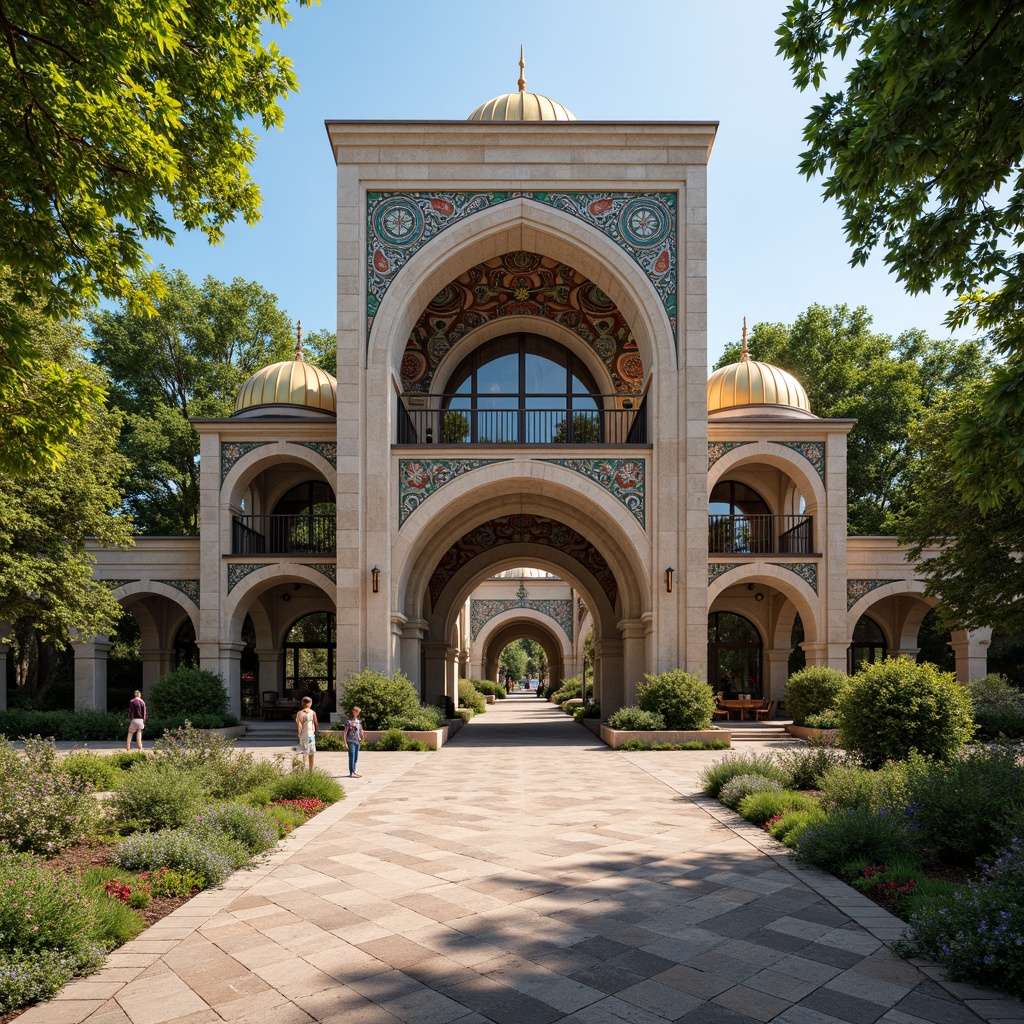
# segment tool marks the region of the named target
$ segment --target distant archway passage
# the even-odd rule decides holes
[[[495,518],[481,524],[464,535],[447,550],[438,563],[430,579],[428,587],[432,604],[436,606],[439,597],[447,584],[464,565],[483,553],[507,545],[527,543],[556,548],[576,561],[592,575],[607,597],[611,606],[615,608],[618,592],[617,581],[607,561],[588,539],[572,528],[556,520],[543,516],[523,514],[512,514]]]

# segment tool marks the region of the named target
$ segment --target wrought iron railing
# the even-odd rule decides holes
[[[623,445],[647,443],[647,420],[645,400],[637,399],[638,406],[634,409],[632,399],[622,400],[622,396],[591,396],[598,408],[565,408],[564,397],[557,405],[553,396],[530,396],[525,403],[518,397],[481,399],[473,406],[461,395],[432,396],[404,394],[399,396],[397,444],[511,444]]]
[[[336,549],[336,519],[334,515],[309,514],[294,514],[290,515],[243,515],[233,517],[232,530],[232,553],[236,555],[245,554],[334,554]]]
[[[713,554],[808,554],[813,552],[813,517],[801,515],[779,515],[763,514],[745,515],[709,514],[709,552]]]

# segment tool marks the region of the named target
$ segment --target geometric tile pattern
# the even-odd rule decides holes
[[[572,601],[568,599],[475,599],[471,601],[470,621],[471,639],[476,639],[487,622],[506,611],[522,608],[534,610],[551,618],[559,625],[568,639],[572,639]]]
[[[399,528],[403,525],[410,515],[432,494],[447,483],[472,470],[506,461],[502,459],[399,459]]]
[[[645,459],[545,459],[540,461],[549,462],[577,472],[598,483],[629,510],[641,525],[645,528]]]
[[[866,594],[885,585],[900,581],[893,579],[847,579],[847,607],[848,611]]]

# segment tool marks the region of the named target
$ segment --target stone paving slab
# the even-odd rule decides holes
[[[439,752],[363,753],[363,779],[343,779],[349,796],[302,828],[257,868],[234,874],[223,887],[202,894],[117,952],[100,973],[68,985],[57,1000],[26,1010],[23,1024],[247,1024],[251,1022],[350,1024],[554,1024],[659,1024],[671,1020],[705,1024],[974,1024],[982,1020],[1024,1024],[1022,1004],[992,991],[946,983],[937,967],[900,960],[888,947],[903,925],[842,882],[793,862],[785,848],[698,792],[698,772],[720,752],[612,752],[546,702],[517,697],[495,704]],[[347,773],[343,754],[321,754],[317,762],[339,777]]]

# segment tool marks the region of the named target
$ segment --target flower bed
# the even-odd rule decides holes
[[[627,743],[639,741],[645,745],[668,744],[679,744],[699,742],[707,744],[720,743],[730,746],[730,735],[728,731],[714,728],[699,730],[620,730],[602,723],[599,737],[612,749],[618,749]]]

